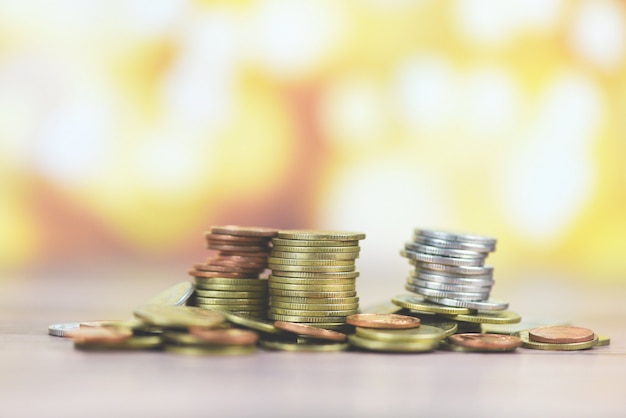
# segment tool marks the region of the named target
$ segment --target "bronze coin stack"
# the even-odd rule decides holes
[[[271,240],[277,234],[276,230],[268,228],[229,226],[213,226],[205,235],[208,249],[218,252],[203,263],[194,264],[189,274],[194,277],[196,291],[191,304],[207,309],[233,312],[240,315],[257,318],[265,318],[267,314],[268,300],[268,280],[261,277],[267,266]]]
[[[319,328],[340,329],[344,327],[346,316],[358,312],[358,300],[355,283],[359,274],[355,269],[355,260],[359,255],[358,241],[365,238],[365,234],[339,231],[279,231],[277,238],[272,239],[272,251],[267,264],[273,270],[269,278],[270,308],[268,316],[271,320],[305,324]]]

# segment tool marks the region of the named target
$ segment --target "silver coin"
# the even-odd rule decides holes
[[[454,276],[450,275],[429,273],[423,270],[413,270],[411,273],[411,277],[424,280],[445,284],[479,286],[491,286],[495,283],[491,275],[477,276]]]
[[[52,336],[61,337],[72,338],[71,332],[76,330],[80,328],[80,323],[62,323],[60,324],[53,324],[48,327],[48,334]]]
[[[437,263],[422,262],[418,260],[410,260],[410,262],[416,266],[420,270],[427,270],[437,274],[446,273],[451,275],[472,276],[481,276],[493,274],[493,267],[489,265],[477,266],[453,266]]]
[[[491,290],[491,285],[485,286],[468,285],[448,284],[444,284],[421,279],[407,278],[407,283],[418,286],[428,288],[435,290],[451,291],[456,292],[483,292]]]
[[[456,233],[444,231],[431,230],[427,229],[415,229],[414,232],[415,234],[420,235],[427,237],[440,239],[449,241],[472,242],[479,243],[487,245],[495,245],[497,241],[495,238],[487,236],[474,234],[460,233]]]
[[[421,244],[443,248],[447,248],[467,250],[475,251],[483,253],[487,253],[495,251],[495,244],[486,244],[463,241],[451,241],[435,238],[414,234],[412,238],[414,242]]]
[[[449,257],[453,257],[475,259],[480,259],[484,261],[486,254],[484,253],[468,250],[446,248],[442,248],[433,246],[416,243],[405,243],[405,249],[415,252],[442,256]]]
[[[482,301],[488,299],[490,292],[457,292],[436,290],[414,285],[409,283],[405,283],[405,289],[412,292],[417,293],[426,297],[442,298],[446,298],[469,301]]]
[[[483,258],[477,259],[461,258],[442,256],[428,254],[407,250],[403,250],[399,253],[403,256],[412,260],[420,261],[426,263],[432,263],[453,266],[479,267],[483,266],[484,260]]]
[[[195,287],[193,283],[189,282],[182,282],[168,288],[156,295],[145,303],[146,304],[172,305],[176,306],[180,306],[184,305],[194,292]]]
[[[494,300],[474,301],[460,300],[448,298],[426,297],[426,299],[436,303],[441,304],[446,306],[457,307],[462,307],[470,309],[483,310],[503,310],[507,309],[509,305],[508,302],[505,302]]]

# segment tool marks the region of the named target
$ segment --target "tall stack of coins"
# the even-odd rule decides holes
[[[459,234],[423,229],[415,229],[412,242],[407,242],[401,255],[407,258],[415,267],[408,278],[405,287],[408,291],[422,295],[428,300],[445,306],[485,310],[502,310],[507,308],[509,304],[502,302],[490,301],[489,296],[494,283],[493,276],[493,267],[485,264],[485,260],[489,253],[495,250],[496,239],[486,236],[470,234]]]
[[[276,236],[277,231],[273,229],[252,227],[228,226],[213,226],[210,231],[205,234],[208,248],[218,252],[215,256],[210,257],[203,263],[194,264],[193,269],[188,273],[195,278],[196,293],[192,304],[208,309],[228,311],[251,317],[264,318],[267,313],[268,299],[267,280],[261,278],[261,274],[265,271],[270,250],[271,239]]]
[[[358,299],[355,282],[359,274],[355,269],[355,260],[359,255],[360,248],[358,242],[366,237],[363,233],[332,231],[295,231],[280,231],[277,237],[272,240],[272,249],[268,264],[272,271],[269,277],[270,306],[268,317],[273,320],[300,323],[322,328],[335,329],[345,326],[345,317],[358,311]]]

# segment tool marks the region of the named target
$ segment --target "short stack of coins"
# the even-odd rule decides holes
[[[269,280],[270,307],[268,317],[273,320],[306,324],[316,327],[331,329],[341,329],[345,324],[346,316],[356,313],[359,307],[356,289],[356,279],[359,274],[355,269],[355,260],[360,253],[359,240],[365,239],[365,234],[361,233],[334,231],[293,231],[279,231],[277,238],[272,239],[272,252],[267,264],[272,271]]]
[[[188,273],[195,278],[196,293],[192,304],[208,309],[227,311],[250,317],[265,318],[267,313],[268,301],[267,279],[260,277],[267,267],[271,239],[276,236],[277,231],[273,229],[252,227],[228,226],[213,226],[205,235],[208,249],[217,251],[216,255],[210,257],[203,263],[194,264],[193,269]]]
[[[506,309],[509,304],[490,302],[489,297],[494,282],[493,277],[493,267],[485,264],[485,260],[489,253],[495,250],[496,239],[486,236],[470,234],[461,234],[423,229],[415,229],[412,242],[407,242],[401,255],[409,259],[415,268],[407,279],[405,287],[408,291],[422,295],[428,300],[446,306],[475,309],[498,310]]]

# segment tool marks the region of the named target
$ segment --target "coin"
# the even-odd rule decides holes
[[[233,305],[266,306],[268,303],[267,298],[256,299],[246,298],[237,299],[233,298],[231,299],[211,298],[201,297],[197,297],[196,300],[197,303],[201,303],[207,305],[215,304],[216,305]]]
[[[322,279],[339,279],[356,278],[360,275],[358,271],[336,272],[302,272],[274,270],[272,272],[272,276],[289,277],[301,278]]]
[[[277,251],[275,247],[271,253],[271,257],[282,259],[311,260],[322,260],[337,261],[350,260],[354,262],[354,259],[358,258],[359,253],[355,252],[330,253],[328,252],[289,252]]]
[[[496,334],[515,335],[522,331],[529,330],[540,326],[553,325],[569,325],[566,321],[543,319],[532,319],[522,318],[522,321],[512,324],[482,324],[482,332]]]
[[[340,304],[358,304],[360,298],[356,296],[350,297],[308,297],[308,293],[301,297],[285,296],[273,295],[270,303],[278,302],[281,303],[306,304],[333,304],[331,305]]]
[[[288,231],[278,231],[278,238],[285,239],[315,241],[352,241],[365,239],[366,235],[363,233],[356,232],[334,231],[299,230],[292,230]]]
[[[155,296],[148,300],[145,304],[172,305],[178,305],[176,306],[184,305],[194,292],[194,285],[190,282],[185,281],[176,284],[166,289]]]
[[[319,279],[301,278],[296,278],[280,276],[269,275],[269,283],[301,284],[306,285],[346,285],[355,283],[355,279],[329,279],[323,278]]]
[[[188,274],[195,277],[196,279],[201,278],[257,278],[257,276],[249,273],[231,272],[221,272],[209,271],[189,270]]]
[[[269,241],[267,237],[242,236],[227,234],[216,234],[209,232],[205,232],[205,239],[208,241],[214,242],[218,241],[231,243],[239,245],[251,244],[256,245],[260,243],[264,243]]]
[[[399,313],[409,316],[413,316],[420,319],[421,323],[420,327],[416,329],[423,328],[426,326],[432,326],[441,329],[445,334],[445,338],[453,334],[458,331],[459,326],[457,322],[437,314],[428,313],[424,313],[408,310],[403,309]]]
[[[446,273],[454,275],[471,276],[481,276],[493,274],[493,267],[489,265],[477,266],[454,266],[437,263],[428,263],[415,260],[409,260],[418,268],[423,271],[428,271]]]
[[[514,350],[522,345],[522,340],[518,337],[508,335],[492,334],[482,334],[470,333],[468,334],[459,334],[451,335],[448,339],[449,342],[456,345],[483,351],[510,351]]]
[[[326,267],[335,266],[339,266],[354,267],[355,263],[354,259],[346,260],[342,260],[314,259],[316,260],[308,259],[286,258],[279,258],[270,256],[268,259],[268,266],[314,266]],[[282,269],[282,267],[278,267],[278,269]]]
[[[252,278],[228,278],[217,277],[213,278],[196,278],[196,284],[209,285],[213,285],[217,284],[221,285],[236,286],[241,285],[250,287],[254,286],[260,290],[265,290],[267,287],[268,281],[264,279]]]
[[[170,353],[188,356],[223,355],[228,356],[233,355],[245,355],[255,353],[257,350],[256,345],[248,345],[206,346],[197,346],[191,345],[187,346],[183,345],[183,346],[169,344],[165,346],[165,351]]]
[[[411,277],[431,282],[452,285],[469,285],[485,287],[489,286],[493,286],[494,282],[492,274],[485,275],[481,276],[477,275],[471,276],[449,275],[445,273],[435,274],[437,273],[429,273],[425,270],[420,270],[418,269],[411,272]]]
[[[74,331],[72,334],[73,342],[84,344],[93,343],[114,343],[131,338],[133,332],[129,329],[104,327],[85,327]]]
[[[195,307],[183,306],[151,305],[145,305],[138,308],[134,311],[135,316],[155,326],[178,328],[186,328],[192,326],[214,327],[224,322],[224,316],[219,313]]]
[[[80,328],[80,323],[61,323],[59,324],[53,324],[48,327],[48,334],[52,336],[68,338],[72,338],[74,332]]]
[[[498,324],[512,324],[519,323],[521,319],[520,315],[514,312],[506,310],[501,311],[480,311],[471,314],[447,315],[447,317],[456,321],[475,323]]]
[[[326,311],[335,309],[336,310],[358,310],[358,303],[344,304],[331,304],[299,303],[287,302],[271,301],[271,308],[278,308],[294,310]]]
[[[134,336],[130,338],[113,342],[74,342],[74,347],[81,350],[143,350],[156,349],[162,347],[162,340],[160,336]],[[150,305],[154,307],[158,305]]]
[[[283,332],[277,328],[271,323],[264,321],[245,317],[229,312],[220,311],[220,313],[230,322],[236,325],[249,329],[269,334],[282,334]]]
[[[285,272],[298,272],[321,273],[353,272],[355,267],[354,264],[344,265],[311,266],[293,265],[284,265],[273,263],[268,263],[269,268],[271,268],[274,275],[280,275],[276,273],[280,271]]]
[[[610,337],[606,335],[598,335],[598,341],[596,345],[597,346],[606,346],[610,345]]]
[[[596,335],[593,340],[589,341],[573,343],[544,343],[531,340],[529,336],[529,331],[521,331],[518,336],[522,339],[522,347],[526,348],[543,350],[564,351],[574,351],[592,348],[598,343],[598,338]]]
[[[427,237],[449,241],[477,243],[485,245],[496,245],[496,239],[488,236],[475,234],[459,233],[445,231],[426,229],[417,228],[413,230],[415,234]]]
[[[300,240],[277,238],[272,239],[273,248],[282,247],[350,247],[353,249],[337,250],[338,252],[345,251],[354,251],[354,247],[358,247],[359,240],[323,240],[319,241],[313,240]],[[331,252],[335,250],[326,248],[323,251]],[[308,250],[297,250],[305,253]]]
[[[239,298],[246,299],[267,299],[268,291],[265,289],[261,290],[249,291],[236,291],[214,290],[207,290],[197,289],[196,293],[198,297],[210,298],[223,299],[235,299]]]
[[[233,225],[227,225],[223,226],[211,226],[211,233],[215,234],[219,234],[239,236],[250,237],[250,236],[257,237],[261,237],[272,238],[278,235],[278,230],[270,228],[258,227],[245,227]]]
[[[468,314],[473,311],[468,308],[454,307],[450,307],[430,302],[418,296],[412,295],[398,295],[391,299],[393,303],[404,308],[410,309],[414,311],[441,314],[449,314],[453,315],[464,314]]]
[[[313,284],[309,285],[305,284],[288,284],[282,283],[270,282],[269,287],[271,291],[274,289],[280,290],[303,291],[312,291],[317,292],[324,291],[328,292],[337,291],[355,291],[355,283],[334,285],[332,284],[325,285]]]
[[[348,340],[345,334],[336,331],[324,329],[296,323],[280,321],[275,321],[274,326],[288,332],[294,333],[300,335],[322,339],[341,342]]]
[[[449,257],[453,257],[473,259],[481,259],[483,262],[486,256],[485,253],[469,250],[457,249],[442,247],[438,247],[416,243],[406,243],[404,249],[420,253],[443,256]]]
[[[285,290],[273,288],[272,290],[271,299],[273,299],[278,296],[299,298],[327,298],[331,299],[338,298],[350,298],[358,296],[356,290],[344,291],[323,291]]]
[[[331,247],[313,246],[291,246],[273,245],[272,249],[272,253],[291,254],[297,254],[303,257],[306,256],[311,256],[311,257],[324,255],[327,256],[344,256],[352,258],[358,257],[361,248],[358,246],[335,246]]]
[[[348,316],[346,319],[346,323],[360,327],[386,329],[403,329],[419,327],[421,322],[418,318],[408,316],[393,314],[354,314]]]
[[[414,285],[407,283],[405,285],[405,289],[419,294],[427,297],[442,298],[448,298],[457,300],[476,301],[481,301],[489,296],[490,290],[483,292],[458,292],[438,290]]]
[[[249,267],[244,267],[228,265],[221,265],[203,264],[197,263],[193,265],[195,271],[206,272],[215,272],[236,273],[247,274],[253,277],[255,277],[266,268],[264,267],[260,269],[256,267],[251,268]]]
[[[371,351],[388,352],[427,352],[436,349],[439,344],[439,340],[431,341],[381,341],[373,340],[356,335],[349,335],[348,340],[351,346]]]
[[[491,283],[486,286],[480,285],[472,285],[468,284],[464,285],[458,284],[447,284],[435,282],[427,280],[408,278],[407,283],[417,286],[437,290],[455,292],[470,292],[489,293],[491,288]]]
[[[349,343],[326,343],[306,344],[289,342],[277,341],[262,340],[260,344],[263,348],[282,351],[307,352],[333,352],[344,351],[349,347]]]
[[[594,339],[595,335],[593,331],[586,328],[570,326],[545,326],[532,329],[529,332],[529,338],[533,341],[538,342],[559,344],[566,343],[578,343],[590,341]]]
[[[478,267],[482,267],[484,260],[481,258],[464,258],[441,256],[423,253],[407,250],[399,251],[402,256],[410,259],[427,263],[434,263],[459,267],[459,266],[472,267],[470,266]]]
[[[359,309],[348,309],[342,310],[334,308],[327,310],[310,310],[288,309],[272,306],[269,311],[275,314],[281,315],[304,316],[317,316],[321,317],[326,316],[326,317],[331,316],[345,316],[357,313]]]
[[[477,242],[465,241],[453,241],[419,235],[420,234],[413,234],[413,241],[417,243],[443,248],[447,248],[469,250],[486,253],[495,251],[495,244],[482,244]]]
[[[440,328],[426,325],[421,325],[420,327],[408,329],[378,329],[359,327],[355,328],[356,335],[365,338],[378,341],[403,342],[414,342],[427,341],[436,342],[446,337],[446,332]]]
[[[440,304],[452,307],[465,307],[470,309],[483,310],[504,310],[508,308],[508,303],[495,300],[480,301],[476,301],[460,300],[448,298],[437,298],[428,296],[427,299]]]
[[[336,323],[345,322],[346,315],[336,316],[308,316],[290,315],[286,315],[276,314],[270,311],[267,315],[269,319],[276,321],[292,322],[301,323]]]

